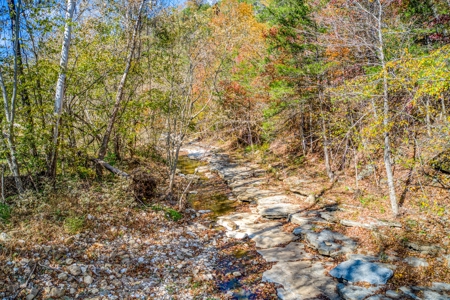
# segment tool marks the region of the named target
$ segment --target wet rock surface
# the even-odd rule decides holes
[[[389,279],[393,276],[393,271],[390,269],[381,266],[375,263],[365,261],[361,260],[349,260],[340,264],[332,270],[330,271],[330,275],[338,279],[343,279],[347,281],[352,283],[365,282],[378,285],[382,284],[386,284]]]

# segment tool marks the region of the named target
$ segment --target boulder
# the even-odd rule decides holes
[[[340,264],[333,269],[329,273],[330,275],[338,279],[342,279],[346,280],[351,283],[362,282],[366,282],[372,284],[385,284],[393,275],[393,270],[383,267],[382,267],[375,263],[358,260],[349,260]]]
[[[354,240],[339,233],[331,231],[326,229],[318,233],[311,231],[306,231],[305,238],[309,245],[317,250],[320,254],[333,257],[341,254],[352,253],[356,248],[357,244]]]

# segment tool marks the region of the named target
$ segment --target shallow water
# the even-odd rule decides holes
[[[217,193],[201,193],[191,194],[188,196],[188,200],[192,208],[196,210],[211,210],[212,212],[211,217],[214,219],[218,217],[229,213],[235,210],[237,204],[235,200],[230,200],[225,192],[220,189]],[[186,156],[180,156],[177,167],[184,174],[194,174],[197,167],[207,165],[207,163],[205,162],[191,159]],[[198,174],[205,185],[208,185],[208,179]],[[211,187],[214,189],[214,186]]]
[[[189,159],[188,156],[180,156],[178,160],[177,167],[183,174],[194,174],[197,167],[207,165],[207,163],[202,161]]]
[[[235,211],[238,204],[236,200],[230,200],[223,185],[217,185],[217,180],[209,180],[208,178],[201,176],[203,174],[196,174],[200,176],[200,183],[197,185],[203,189],[196,193],[189,194],[188,199],[191,207],[196,210],[211,210],[210,218],[214,220],[218,217]],[[255,296],[249,291],[244,288],[240,278],[234,278],[227,280],[218,283],[219,289],[224,292],[232,292],[231,298],[239,300],[251,299],[255,299]],[[186,155],[179,158],[178,169],[184,174],[194,174],[197,167],[207,165],[207,163],[201,161],[189,159]],[[234,251],[231,257],[237,259],[250,258],[249,253],[247,250],[239,249]],[[226,273],[235,271],[235,268],[232,264],[231,268],[228,263],[224,263],[222,270]]]
[[[219,193],[217,194],[211,195],[191,194],[188,199],[191,206],[193,208],[196,210],[211,210],[213,213],[213,217],[216,218],[219,216],[225,215],[235,210],[236,205],[236,201],[232,200],[229,200],[226,194]]]

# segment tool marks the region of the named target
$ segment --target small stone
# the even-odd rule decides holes
[[[64,290],[59,288],[53,287],[50,291],[48,296],[51,297],[59,298],[63,296],[64,296]]]
[[[71,258],[67,258],[65,262],[68,266],[69,265],[73,264],[74,260]]]
[[[68,269],[69,273],[75,276],[77,276],[81,274],[82,272],[81,268],[79,268],[81,267],[75,264],[73,264],[68,267]]]
[[[5,232],[1,232],[3,233],[0,233],[0,242],[7,242],[11,240],[11,237],[7,234]]]
[[[235,272],[233,272],[233,276],[235,277],[239,277],[243,275],[239,272],[237,271]]]
[[[70,288],[69,293],[71,294],[75,294],[76,293],[76,289],[74,288]]]
[[[447,267],[450,268],[450,255],[445,255],[444,257],[447,263]]]
[[[93,279],[92,277],[88,275],[89,276],[85,276],[83,279],[84,283],[88,284],[88,285],[93,283]]]
[[[64,272],[62,273],[60,273],[57,278],[60,280],[64,281],[68,279],[68,274]]]
[[[408,257],[404,259],[404,263],[405,262],[411,266],[414,267],[425,267],[429,266],[428,262],[424,259],[415,257]]]
[[[310,194],[305,200],[306,203],[309,204],[314,204],[316,202],[316,198],[314,194]]]

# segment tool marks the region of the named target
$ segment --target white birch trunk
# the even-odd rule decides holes
[[[376,0],[379,7],[378,17],[377,22],[378,20],[378,38],[379,46],[378,50],[379,54],[379,59],[382,67],[383,77],[383,116],[384,138],[384,161],[386,172],[388,185],[389,189],[389,193],[391,205],[393,215],[397,216],[399,211],[395,188],[394,178],[392,168],[391,158],[390,137],[389,122],[390,124],[390,111],[388,89],[388,77],[387,69],[385,61],[384,52],[384,44],[382,32],[382,19],[383,9],[380,0]]]
[[[76,0],[67,0],[67,8],[65,18],[65,24],[63,44],[62,46],[60,64],[60,70],[57,82],[56,88],[54,109],[55,121],[53,136],[53,146],[50,160],[50,164],[49,173],[53,176],[57,175],[56,174],[57,150],[59,142],[59,128],[63,105],[64,94],[66,74],[67,70],[67,66],[69,57],[69,51],[71,39],[72,21],[75,8]]]

